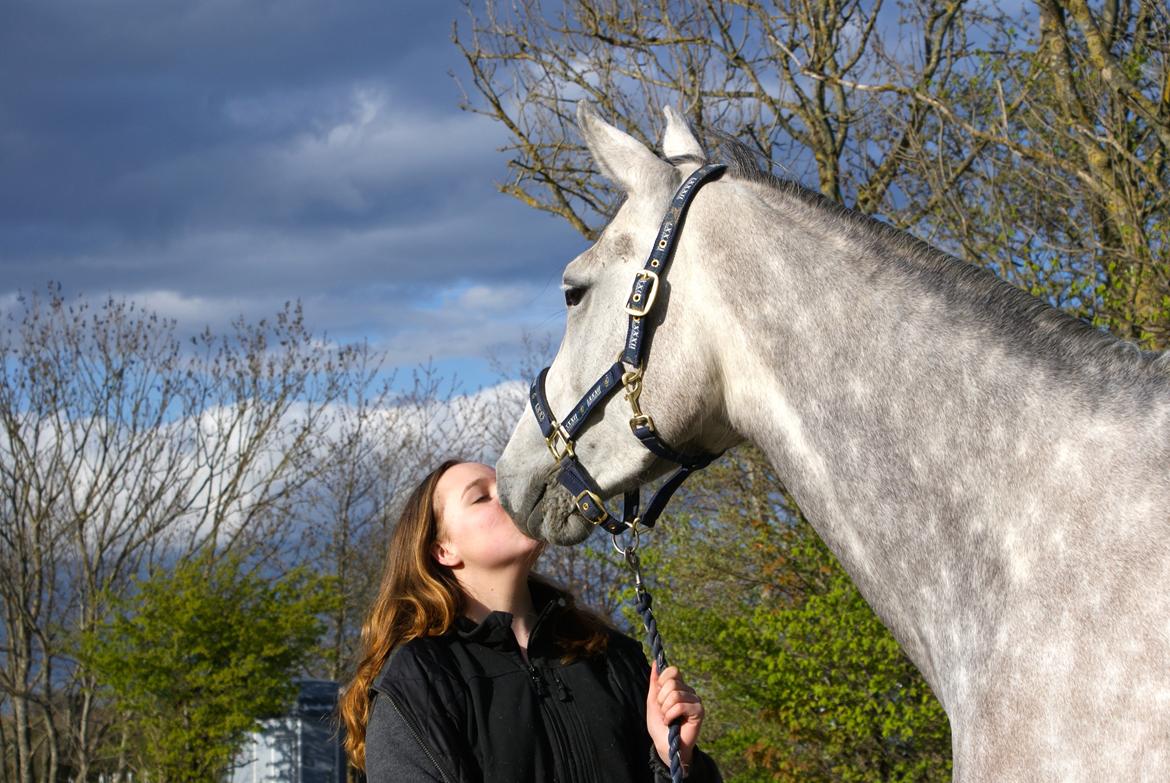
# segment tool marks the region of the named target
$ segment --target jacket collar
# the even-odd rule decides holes
[[[462,615],[455,620],[455,630],[459,637],[468,642],[475,642],[490,648],[501,650],[510,650],[516,648],[516,641],[512,631],[513,613],[501,611],[493,611],[478,623]],[[545,622],[564,608],[567,602],[565,594],[554,588],[530,580],[528,584],[537,616],[529,638],[529,649],[530,653],[538,640],[543,641],[543,634],[547,632],[549,623]]]

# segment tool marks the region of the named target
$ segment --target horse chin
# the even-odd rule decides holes
[[[546,519],[546,539],[551,543],[561,546],[575,545],[586,539],[592,531],[594,526],[578,513],[572,513],[567,516],[563,516],[553,520]]]
[[[530,529],[537,531],[539,538],[553,544],[562,546],[578,544],[592,532],[593,525],[577,512],[573,500],[568,492],[558,488],[553,491],[548,492],[540,503],[534,508],[529,517]]]

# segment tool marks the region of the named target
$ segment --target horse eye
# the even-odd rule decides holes
[[[587,289],[582,286],[571,286],[564,289],[565,302],[567,307],[572,307],[580,303],[585,294]]]

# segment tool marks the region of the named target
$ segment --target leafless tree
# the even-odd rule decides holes
[[[102,754],[116,741],[117,721],[100,709],[95,679],[76,663],[76,635],[100,621],[111,597],[126,589],[131,579],[198,550],[222,551],[271,544],[286,533],[295,494],[310,482],[319,466],[314,457],[327,433],[333,403],[344,395],[356,349],[322,345],[307,332],[297,306],[284,309],[272,322],[238,323],[228,337],[201,336],[183,346],[172,324],[125,301],[67,300],[52,289],[47,297],[26,297],[9,313],[0,340],[0,578],[0,693],[12,709],[4,767],[14,781],[56,780],[65,770],[81,781],[108,761]]]
[[[587,237],[594,238],[617,197],[593,170],[572,126],[574,102],[586,97],[630,133],[652,145],[659,136],[663,102],[681,106],[699,133],[718,131],[745,142],[780,173],[809,181],[829,199],[879,215],[1062,306],[1152,348],[1170,348],[1170,283],[1167,143],[1170,136],[1170,14],[1159,0],[1039,0],[1015,12],[974,0],[891,0],[642,2],[575,0],[548,8],[538,0],[504,4],[490,1],[467,9],[467,20],[452,33],[470,73],[464,106],[499,121],[509,132],[507,176],[498,187],[533,207],[560,216]]]

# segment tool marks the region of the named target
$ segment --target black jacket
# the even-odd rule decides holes
[[[529,664],[525,664],[511,629],[512,615],[495,611],[478,625],[463,617],[447,635],[414,640],[395,651],[372,683],[373,702],[366,735],[366,772],[369,783],[431,783],[646,783],[669,780],[669,772],[658,758],[645,727],[645,705],[650,671],[639,642],[612,632],[606,654],[562,664],[552,633],[565,598],[537,584],[530,585],[538,614],[529,642]],[[688,780],[694,783],[718,783],[722,780],[713,761],[696,748]]]

